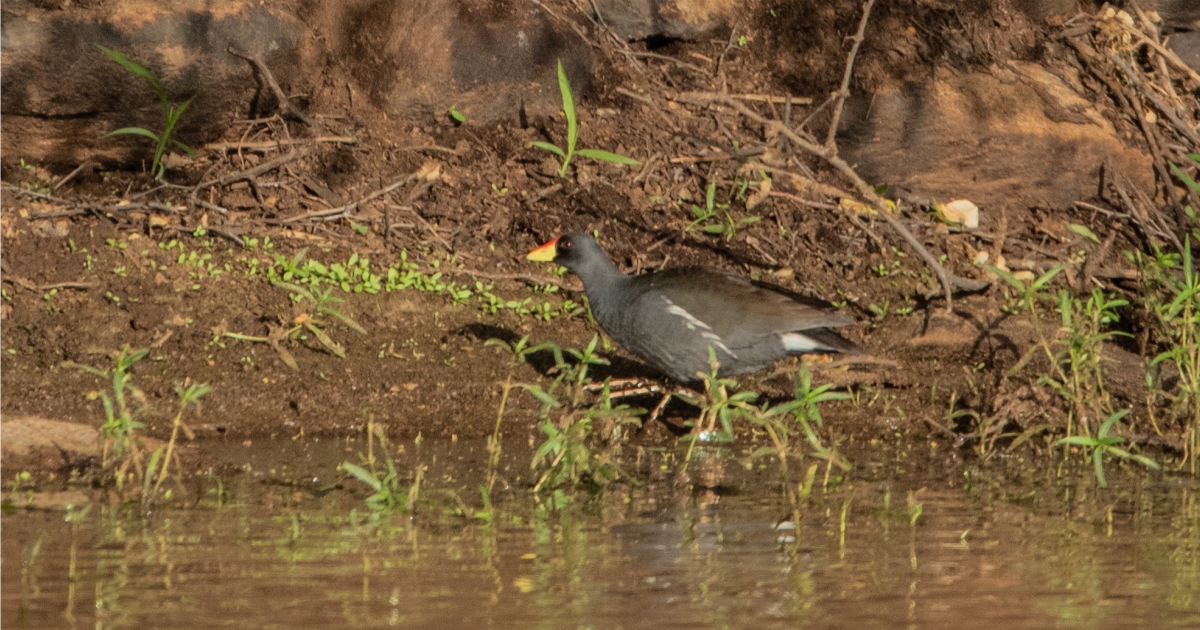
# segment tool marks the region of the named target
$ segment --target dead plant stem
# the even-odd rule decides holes
[[[826,138],[825,146],[833,155],[837,155],[836,136],[845,101],[849,94],[849,87],[855,60],[864,37],[865,29],[875,0],[868,0],[864,3],[862,16],[856,34],[850,38],[854,43],[848,56],[840,89],[834,94],[835,102],[830,124]]]

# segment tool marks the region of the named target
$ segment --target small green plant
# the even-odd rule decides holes
[[[293,302],[298,303],[306,302],[312,306],[294,319],[295,326],[288,332],[288,336],[294,336],[305,329],[312,333],[323,346],[340,358],[347,358],[344,349],[329,337],[324,328],[328,327],[326,316],[332,316],[360,334],[366,335],[367,331],[352,319],[330,305],[344,301],[331,295],[333,288],[329,286],[322,291],[311,291],[298,285],[281,281],[274,281],[273,285],[290,291]]]
[[[716,235],[724,235],[727,241],[733,239],[737,230],[761,220],[760,216],[751,216],[735,219],[729,211],[730,203],[716,203],[715,198],[717,181],[713,178],[706,187],[705,203],[703,207],[692,204],[691,209],[693,219],[684,230],[685,234],[699,227],[706,233]],[[723,212],[724,218],[720,216]]]
[[[567,145],[565,150],[554,144],[546,142],[533,142],[531,145],[550,152],[561,158],[561,166],[558,172],[560,178],[566,177],[571,159],[577,155],[581,157],[607,162],[628,165],[641,165],[639,161],[626,156],[598,149],[576,149],[578,130],[576,112],[571,87],[560,59],[557,64],[557,70],[558,82],[563,104],[563,112],[567,121]]]
[[[186,382],[188,383],[175,383],[175,390],[179,400],[179,408],[173,421],[172,433],[167,445],[165,454],[162,458],[162,466],[158,473],[154,486],[155,493],[159,491],[164,481],[168,476],[170,462],[175,461],[178,473],[182,476],[182,468],[175,453],[175,449],[179,434],[182,429],[189,439],[194,439],[194,434],[182,419],[184,413],[191,404],[199,408],[199,400],[213,389],[207,384]],[[148,476],[153,477],[153,468]]]
[[[735,438],[733,428],[733,421],[738,418],[752,416],[755,409],[752,403],[758,396],[757,392],[749,391],[734,391],[739,387],[735,379],[719,377],[719,364],[714,350],[710,345],[709,350],[710,372],[699,374],[704,385],[704,394],[702,399],[693,398],[688,401],[701,409],[700,417],[692,426],[692,432],[685,439],[689,440],[689,446],[685,460],[685,464],[690,461],[695,445],[698,441],[715,442],[732,442]]]
[[[759,408],[746,404],[741,405],[737,412],[766,433],[772,444],[758,448],[747,457],[744,463],[747,467],[760,457],[772,454],[777,458],[784,489],[797,519],[801,500],[807,498],[811,492],[816,465],[810,467],[805,482],[797,486],[791,482],[790,459],[802,460],[804,455],[792,446],[792,438],[799,430],[814,450],[814,456],[825,460],[829,466],[849,467],[835,450],[823,445],[812,426],[823,425],[820,407],[823,403],[851,398],[848,394],[832,391],[832,383],[813,387],[810,371],[807,364],[803,364],[797,379],[793,400],[775,405],[764,403]],[[748,395],[744,400],[747,404],[750,399]]]
[[[1195,270],[1190,245],[1190,236],[1186,236],[1182,256],[1158,251],[1152,260],[1137,254],[1132,256],[1142,271],[1144,306],[1149,313],[1156,337],[1167,347],[1157,354],[1151,362],[1152,368],[1167,365],[1174,366],[1180,376],[1177,394],[1174,398],[1173,411],[1183,422],[1185,460],[1189,462],[1193,475],[1198,471],[1197,456],[1200,452],[1200,273]]]
[[[316,290],[281,280],[272,280],[272,284],[289,292],[289,298],[296,304],[310,304],[308,308],[291,319],[291,327],[283,328],[288,324],[279,325],[269,324],[269,335],[265,337],[248,335],[241,333],[217,330],[210,344],[222,347],[221,338],[228,338],[243,341],[270,344],[284,363],[294,371],[299,371],[299,366],[290,352],[280,343],[286,340],[303,341],[307,339],[306,333],[313,335],[322,346],[339,358],[346,358],[345,349],[328,335],[329,318],[334,318],[360,334],[366,335],[367,331],[351,318],[332,306],[344,301],[332,295],[334,287],[330,286]]]
[[[195,151],[183,143],[173,138],[172,135],[181,116],[195,98],[195,96],[177,106],[171,105],[165,88],[155,75],[146,68],[130,59],[121,52],[97,45],[102,52],[133,74],[147,80],[156,92],[162,107],[164,122],[164,130],[158,134],[141,127],[128,127],[109,132],[107,136],[120,135],[140,135],[148,138],[155,143],[155,151],[151,171],[155,180],[162,180],[165,174],[164,154],[168,145],[175,145],[182,149],[190,156],[196,156]]]
[[[412,512],[417,502],[424,474],[427,468],[423,465],[417,467],[411,484],[404,486],[390,453],[392,449],[382,431],[371,418],[368,422],[368,455],[358,454],[365,467],[344,461],[339,467],[370,488],[374,492],[365,499],[366,504],[375,512],[400,511]],[[380,468],[379,461],[374,454],[374,440],[379,440],[381,452],[386,453],[383,462],[386,472]]]
[[[807,364],[802,364],[794,394],[796,406],[795,417],[809,443],[815,451],[818,457],[837,459],[836,452],[827,447],[823,446],[812,427],[814,424],[819,427],[823,427],[823,419],[820,412],[820,405],[827,402],[845,400],[851,397],[845,393],[832,391],[833,385],[828,383],[814,388],[812,384],[811,374]]]
[[[447,111],[448,118],[457,126],[466,123],[466,116],[455,108],[457,106],[452,104]]]
[[[1095,436],[1071,436],[1059,440],[1058,445],[1074,445],[1083,447],[1091,450],[1096,479],[1101,487],[1107,487],[1103,466],[1104,455],[1112,455],[1122,459],[1135,461],[1151,469],[1157,470],[1161,467],[1152,459],[1145,456],[1134,454],[1117,446],[1126,440],[1122,437],[1108,435],[1112,427],[1121,419],[1131,411],[1123,408],[1109,416],[1100,426]]]
[[[548,342],[530,347],[527,336],[512,344],[496,339],[487,341],[487,345],[502,347],[512,355],[515,363],[524,363],[531,354],[544,350],[551,352],[555,360],[557,375],[548,387],[525,383],[512,383],[511,378],[503,384],[505,394],[510,390],[518,387],[527,391],[541,403],[538,426],[546,437],[532,458],[531,469],[542,471],[533,492],[540,494],[543,488],[551,490],[549,505],[556,510],[570,501],[570,495],[562,490],[588,482],[595,487],[619,475],[614,453],[622,437],[621,427],[632,422],[645,411],[613,403],[608,381],[602,383],[597,400],[588,406],[584,399],[589,383],[588,374],[590,366],[608,363],[595,352],[600,336],[594,335],[588,346],[581,350],[568,349],[564,351],[556,345]],[[598,437],[607,438],[612,449],[598,449],[594,445]],[[497,417],[497,435],[503,412],[503,405]],[[502,405],[508,400],[506,394],[502,398]]]
[[[1090,435],[1093,421],[1112,414],[1111,400],[1104,385],[1106,368],[1103,353],[1103,346],[1117,335],[1129,335],[1109,329],[1119,318],[1115,309],[1129,304],[1125,300],[1109,298],[1101,289],[1094,289],[1086,302],[1063,290],[1058,294],[1058,310],[1062,319],[1059,332],[1055,337],[1055,346],[1062,349],[1054,355],[1051,373],[1042,376],[1038,382],[1051,386],[1071,407],[1068,431],[1076,426],[1082,435]]]
[[[479,300],[479,306],[484,313],[492,315],[508,310],[522,317],[531,315],[546,322],[558,317],[567,317],[581,310],[580,306],[572,300],[566,298],[556,305],[549,301],[543,302],[540,306],[534,303],[533,298],[526,298],[522,300],[507,300],[491,292],[494,287],[491,283],[486,285],[477,280],[475,284],[475,294]]]
[[[126,457],[125,466],[132,464],[136,469],[139,478],[143,475],[142,459],[135,433],[138,429],[145,428],[143,424],[135,419],[141,412],[145,403],[145,394],[132,383],[131,367],[147,355],[149,349],[133,350],[126,344],[116,358],[112,372],[82,365],[73,365],[99,377],[111,377],[112,395],[104,391],[98,393],[104,407],[106,419],[100,430],[105,440],[102,456],[102,465],[107,468],[110,463],[110,457],[119,460]]]

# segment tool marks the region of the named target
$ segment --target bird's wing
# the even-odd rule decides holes
[[[777,290],[756,284],[742,277],[713,269],[697,268],[681,268],[645,275],[647,288],[658,291],[677,309],[709,327],[713,333],[733,342],[769,334],[844,326],[854,322],[848,315],[832,310],[832,306],[815,299],[785,294]]]

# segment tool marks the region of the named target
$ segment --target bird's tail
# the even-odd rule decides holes
[[[814,328],[801,331],[788,332],[782,335],[785,348],[788,352],[797,354],[815,352],[836,352],[848,354],[868,354],[865,350],[828,328]]]

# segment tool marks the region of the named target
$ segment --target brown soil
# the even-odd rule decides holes
[[[372,416],[398,435],[480,435],[490,432],[509,358],[484,342],[494,337],[582,347],[596,330],[583,315],[544,321],[511,313],[484,314],[477,296],[463,306],[440,294],[406,290],[372,295],[336,292],[342,310],[366,329],[366,336],[333,322],[328,334],[347,350],[342,360],[312,339],[283,343],[300,368],[289,369],[270,345],[219,337],[224,331],[266,337],[271,327],[305,315],[284,290],[245,274],[248,257],[265,264],[300,253],[327,264],[368,256],[376,274],[404,252],[428,274],[435,264],[474,292],[472,273],[506,299],[559,303],[561,294],[537,293],[515,275],[545,276],[549,270],[523,260],[528,249],[565,230],[599,230],[602,242],[619,265],[628,270],[696,264],[728,268],[845,306],[860,322],[845,334],[898,368],[870,364],[821,372],[818,378],[848,386],[859,400],[829,405],[825,422],[831,435],[909,432],[942,438],[952,394],[960,408],[1004,415],[1027,427],[1057,413],[1048,397],[1005,375],[1030,342],[1029,326],[1000,312],[1005,299],[997,290],[956,300],[954,316],[945,316],[929,271],[883,223],[872,224],[885,249],[838,212],[793,206],[778,198],[748,213],[737,198],[730,209],[734,216],[762,216],[731,239],[684,231],[711,175],[719,178],[719,197],[730,198],[736,162],[707,156],[762,141],[759,129],[737,126],[737,119],[667,102],[661,93],[715,89],[713,75],[655,59],[637,66],[604,44],[591,85],[579,100],[580,144],[654,161],[648,170],[575,160],[573,181],[557,179],[546,153],[528,144],[535,140],[563,141],[561,117],[484,128],[426,119],[397,121],[366,107],[323,112],[320,131],[293,122],[229,128],[226,142],[263,142],[286,137],[354,135],[357,144],[306,144],[299,158],[253,182],[207,188],[201,198],[229,214],[186,203],[187,191],[159,189],[143,174],[86,169],[48,199],[22,193],[66,174],[33,168],[4,172],[3,209],[3,413],[6,418],[35,415],[99,426],[105,414],[96,393],[110,384],[72,364],[110,368],[118,348],[151,348],[132,374],[146,395],[148,434],[169,436],[177,381],[207,382],[214,388],[190,423],[201,438],[353,433]],[[731,93],[805,93],[822,100],[840,78],[845,49],[832,43],[819,60],[797,47],[786,55],[771,46],[788,43],[761,28],[748,34],[765,44],[721,52],[728,34],[654,50],[711,71],[719,57]],[[946,50],[924,49],[902,36],[903,49],[888,50],[882,31],[872,28],[862,58],[863,86],[915,71]],[[1074,211],[1025,207],[1007,212],[1008,234],[1069,249],[1084,242],[1064,229]],[[429,161],[440,165],[441,177],[400,187],[385,203],[364,203],[351,220],[279,222],[363,197],[421,169]],[[214,152],[169,172],[167,180],[188,186],[277,157],[243,152]],[[916,213],[912,228],[961,275],[983,277],[971,264],[978,242],[940,230]],[[511,406],[509,435],[531,432],[535,401],[518,395]],[[162,249],[172,240],[211,259],[217,278],[177,262],[181,251]],[[768,372],[743,383],[777,397],[788,395],[791,379]],[[647,367],[613,350],[611,375],[654,377]],[[857,10],[835,19],[831,10],[816,11],[840,39],[856,26]],[[187,205],[183,212],[114,208],[122,200]],[[545,361],[515,367],[515,379],[532,382],[547,378]],[[893,26],[921,16],[886,10],[877,19]],[[873,316],[871,305],[914,309],[908,315]],[[1133,404],[1139,377],[1112,389]],[[959,17],[995,33],[983,11]],[[622,94],[619,87],[647,95],[654,107]],[[247,251],[232,240],[259,238],[260,248]],[[681,405],[671,411],[676,422],[691,411]]]

